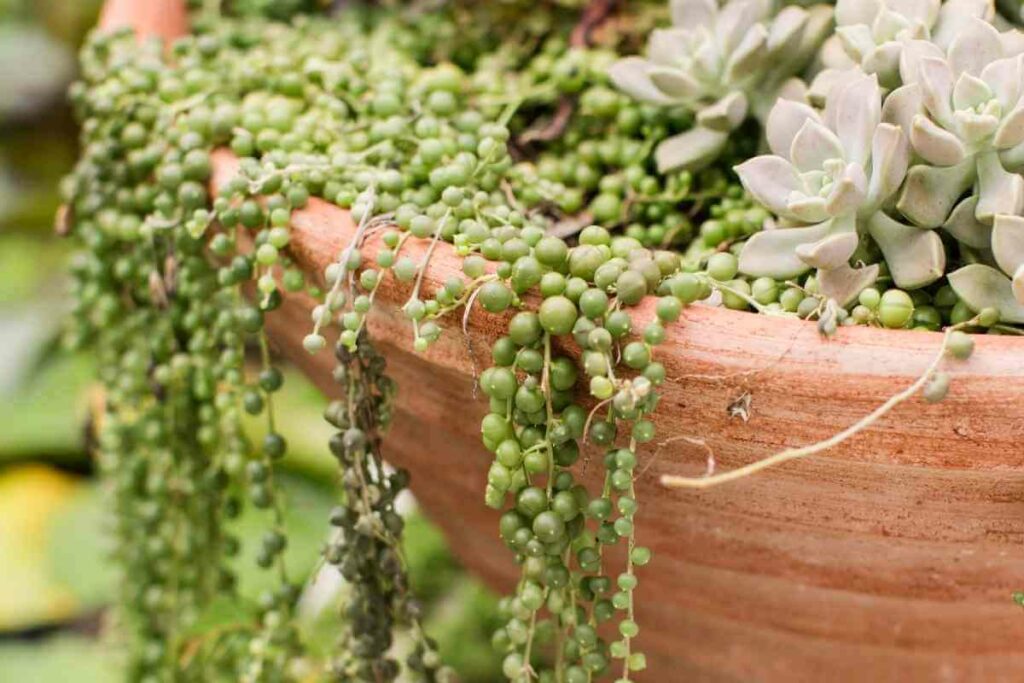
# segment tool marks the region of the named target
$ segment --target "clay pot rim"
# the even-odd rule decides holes
[[[182,0],[153,0],[143,3],[132,0],[106,0],[98,26],[102,30],[111,30],[127,26],[134,26],[141,37],[158,36],[166,40],[187,31],[187,14]],[[727,327],[758,328],[758,334],[772,334],[788,338],[792,337],[796,326],[812,326],[816,323],[794,318],[767,316],[754,312],[739,311],[698,303],[690,307],[702,311],[702,318]],[[847,344],[900,347],[917,346],[914,342],[929,340],[937,343],[943,333],[914,330],[893,330],[863,326],[841,327],[837,335]],[[1024,340],[1018,340],[1009,335],[975,335],[975,339],[987,352],[1010,353],[1024,351]],[[234,164],[229,151],[219,149],[214,158],[215,179],[223,176]],[[459,258],[449,244],[439,244],[433,258],[439,261],[451,261]],[[653,310],[657,298],[649,296],[633,310],[642,312]],[[349,213],[339,207],[329,204],[340,212]],[[481,315],[478,309],[473,315]]]

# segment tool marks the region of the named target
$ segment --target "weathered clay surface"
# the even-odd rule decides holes
[[[714,452],[719,472],[754,461],[784,448],[816,442],[850,425],[918,377],[933,357],[941,341],[939,334],[843,328],[832,341],[822,341],[811,324],[695,306],[673,327],[658,357],[668,370],[656,442],[641,455],[639,540],[653,549],[656,557],[640,576],[641,646],[651,654],[644,681],[1018,681],[1024,678],[1024,616],[1009,596],[1024,583],[1024,340],[981,336],[971,361],[944,363],[954,380],[948,399],[936,406],[914,399],[836,450],[774,469],[724,487],[698,492],[667,490],[658,484],[661,474],[696,475],[706,468],[706,452],[678,437],[702,438]],[[474,309],[464,338],[457,319],[448,320],[443,338],[424,355],[412,354],[410,331],[399,309],[410,291],[387,279],[371,317],[370,332],[387,351],[391,371],[401,386],[397,418],[386,448],[389,459],[413,471],[416,496],[452,539],[463,562],[497,587],[510,583],[515,569],[497,537],[495,515],[483,508],[482,495],[489,460],[476,431],[486,403],[473,393],[473,375],[487,363],[490,343],[502,334],[506,319]],[[355,228],[347,212],[316,200],[293,217],[292,255],[308,274],[320,274],[347,244]],[[267,318],[276,347],[330,394],[330,353],[311,357],[301,349],[312,301],[290,296],[284,307]],[[434,252],[423,286],[427,295],[458,270],[458,259],[443,244]],[[751,398],[749,422],[729,415],[728,406],[745,394]],[[594,486],[599,476],[600,456],[592,452],[580,475]],[[217,183],[231,176],[235,164],[228,153],[217,153]],[[427,245],[411,239],[402,254],[422,259]],[[652,315],[652,301],[633,309],[637,327]],[[371,238],[362,251],[371,259],[380,244]]]

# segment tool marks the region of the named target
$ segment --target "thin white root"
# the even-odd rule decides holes
[[[475,350],[472,343],[472,339],[468,331],[468,326],[472,308],[480,291],[480,287],[477,287],[470,295],[465,306],[462,322],[462,331],[468,353],[472,364],[473,378],[473,388],[472,398],[476,400],[479,381],[479,365]]]
[[[912,384],[902,391],[891,397],[874,411],[846,429],[823,441],[799,448],[785,450],[766,458],[736,469],[713,476],[693,477],[683,477],[671,475],[663,475],[660,480],[662,485],[669,488],[705,489],[744,478],[783,463],[817,454],[837,446],[871,426],[899,405],[916,395],[932,377],[945,356],[951,334],[955,328],[949,328],[944,335],[940,349],[924,373]]]

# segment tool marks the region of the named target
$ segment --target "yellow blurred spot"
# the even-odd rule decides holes
[[[0,476],[0,577],[0,630],[13,630],[65,619],[74,614],[76,606],[73,596],[55,583],[48,574],[48,526],[54,515],[79,487],[75,479],[49,467],[32,465],[7,469]]]

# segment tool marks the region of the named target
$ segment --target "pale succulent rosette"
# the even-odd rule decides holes
[[[894,91],[885,102],[882,119],[902,127],[908,134],[915,155],[921,162],[911,168],[896,205],[900,213],[921,229],[943,228],[959,242],[967,260],[979,262],[950,275],[951,285],[972,308],[985,307],[985,301],[999,297],[985,294],[1002,275],[988,272],[993,264],[1017,281],[1020,301],[1024,301],[1024,231],[1024,178],[1017,171],[1024,163],[1024,55],[1020,54],[1020,35],[1015,31],[1002,34],[984,20],[969,19],[944,54],[931,43],[914,40],[905,53],[902,67],[905,85]],[[1003,317],[1024,319],[1024,310],[1006,310]],[[998,289],[1010,290],[1009,279]]]
[[[884,233],[880,245],[898,282],[904,279],[903,286],[922,286],[940,277],[945,263],[941,240],[934,232],[901,225],[883,212],[902,184],[909,165],[909,144],[900,127],[881,121],[882,94],[876,76],[851,69],[833,86],[822,113],[802,103],[779,100],[768,118],[766,134],[772,154],[759,156],[735,168],[745,188],[787,225],[752,235],[738,257],[740,271],[749,276],[789,280],[816,268],[819,288],[824,295],[844,305],[877,279],[880,267],[876,264],[853,267],[850,263],[866,231]]]
[[[866,73],[877,75],[882,86],[888,90],[902,84],[901,70],[904,48],[913,41],[927,41],[943,52],[949,47],[965,22],[973,18],[989,21],[995,16],[991,0],[950,0],[944,3],[939,0],[838,0],[835,11],[836,33],[826,41],[822,48],[821,61],[825,68],[817,76],[811,87],[811,98],[823,99],[840,71],[858,67]]]
[[[618,60],[609,70],[610,79],[624,92],[641,101],[662,106],[684,106],[696,111],[697,123],[690,131],[663,141],[654,153],[660,171],[700,168],[717,158],[731,133],[750,115],[763,119],[781,92],[803,93],[803,83],[791,79],[808,65],[832,27],[832,9],[819,5],[807,8],[787,6],[778,11],[774,0],[728,0],[720,6],[717,0],[673,0],[670,4],[673,27],[653,31],[648,42],[646,58],[635,56]]]

